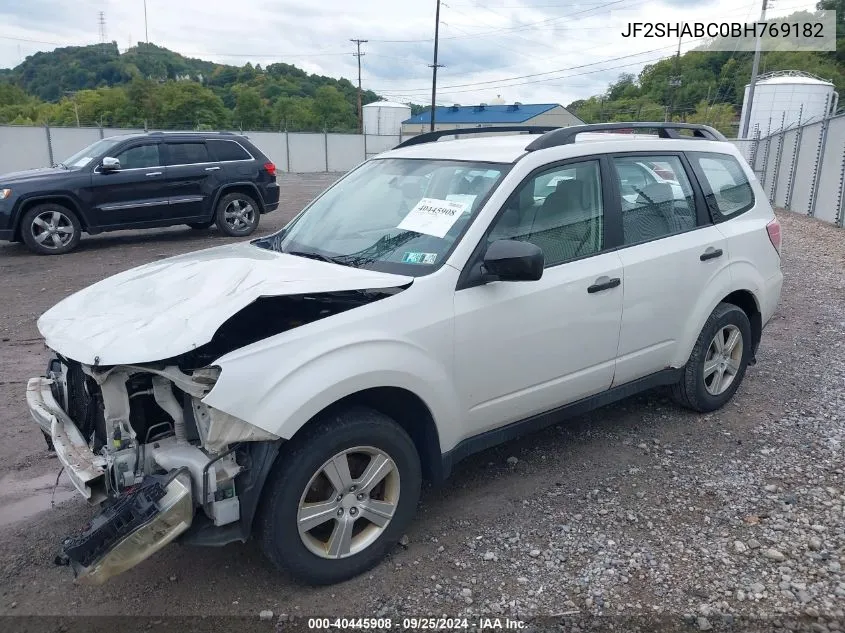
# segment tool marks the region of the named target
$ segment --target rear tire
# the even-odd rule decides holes
[[[392,419],[372,409],[355,406],[327,415],[287,443],[265,485],[257,530],[265,554],[278,567],[300,581],[314,585],[334,584],[361,574],[379,563],[396,544],[415,515],[421,487],[420,460],[413,442],[406,432]],[[374,471],[380,476],[370,478],[367,474]]]
[[[226,235],[233,237],[244,237],[252,234],[258,226],[260,215],[260,208],[254,199],[249,195],[239,192],[234,192],[223,196],[218,203],[215,215],[215,222],[219,230]]]
[[[79,243],[82,231],[81,224],[75,213],[65,206],[53,203],[44,203],[32,207],[23,216],[20,227],[20,234],[23,241],[32,252],[42,255],[59,255],[72,251]]]
[[[680,405],[698,412],[711,412],[721,408],[731,399],[743,380],[752,353],[752,334],[749,319],[742,309],[732,304],[720,303],[713,311],[703,327],[684,370],[683,378],[672,387],[672,398]]]

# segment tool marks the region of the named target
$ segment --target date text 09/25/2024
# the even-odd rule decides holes
[[[516,619],[497,617],[466,618],[406,617],[396,621],[391,618],[308,618],[308,629],[316,631],[374,630],[381,631],[394,629],[408,631],[455,631],[472,629],[477,630],[520,630],[526,627],[527,623]]]

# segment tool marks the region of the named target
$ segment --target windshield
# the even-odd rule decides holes
[[[92,160],[100,156],[111,148],[118,144],[122,139],[118,138],[106,138],[98,141],[90,145],[64,160],[58,164],[71,169],[82,168],[89,164]]]
[[[411,159],[376,159],[364,164],[343,178],[314,202],[282,231],[254,242],[259,247],[296,255],[332,261],[338,264],[415,276],[427,274],[440,265],[493,189],[499,182],[509,165]]]

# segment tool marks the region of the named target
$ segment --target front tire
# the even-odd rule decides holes
[[[326,416],[287,444],[266,484],[257,530],[264,552],[275,565],[299,580],[312,585],[325,585],[341,582],[369,570],[384,558],[401,537],[415,514],[421,487],[421,473],[419,457],[411,438],[394,420],[376,411],[363,407],[351,407]]]
[[[731,399],[743,380],[752,352],[752,338],[750,321],[742,309],[732,304],[720,303],[713,311],[703,327],[684,370],[683,378],[671,388],[673,399],[682,406],[702,413],[714,411],[721,408]]]
[[[69,252],[77,246],[81,238],[82,229],[81,224],[75,213],[62,205],[51,203],[35,205],[25,213],[21,221],[20,232],[22,240],[32,252],[42,255],[57,255]]]
[[[234,192],[223,196],[218,203],[215,215],[215,222],[219,230],[226,235],[233,237],[244,237],[252,234],[258,226],[260,215],[260,208],[253,198],[241,192]]]

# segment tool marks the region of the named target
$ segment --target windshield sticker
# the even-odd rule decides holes
[[[466,194],[448,194],[445,199],[451,202],[457,202],[466,204],[467,209],[470,209],[474,203],[478,195]]]
[[[409,252],[404,252],[402,260],[403,263],[416,264],[433,265],[437,258],[437,253]]]
[[[463,202],[428,198],[422,198],[396,228],[425,234],[440,238],[444,237],[469,206]]]

